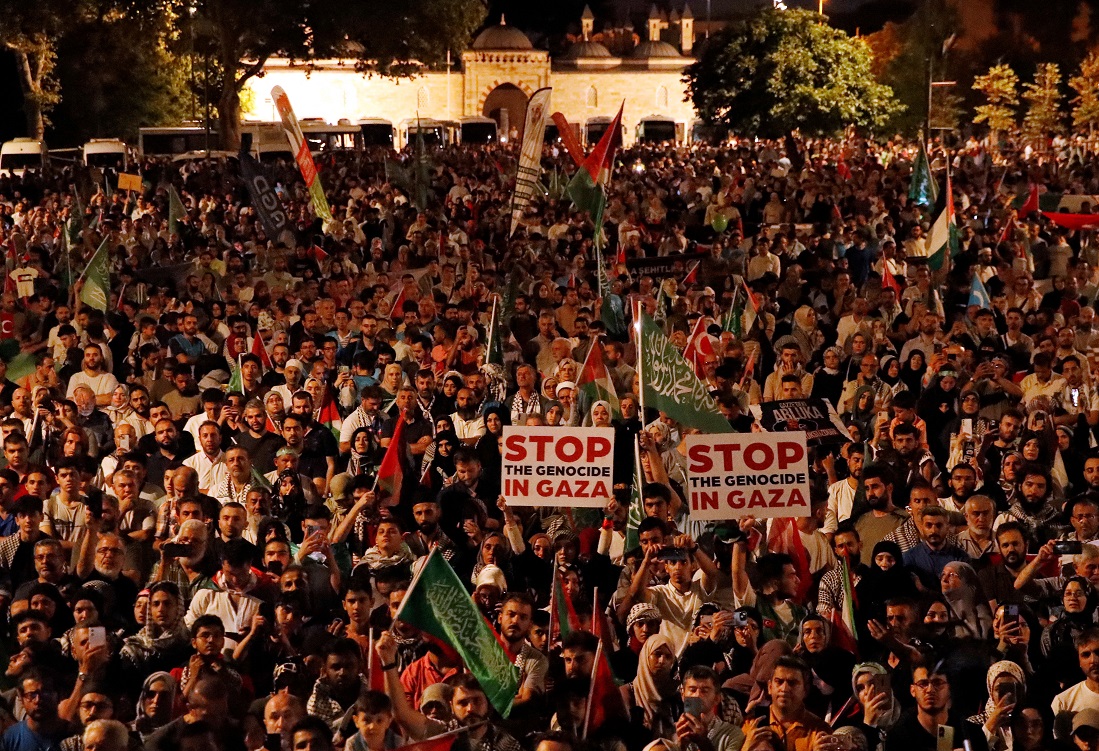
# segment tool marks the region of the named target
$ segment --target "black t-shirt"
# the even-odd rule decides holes
[[[252,436],[250,432],[246,430],[238,433],[233,437],[232,443],[243,448],[249,453],[253,467],[261,474],[267,474],[275,469],[274,459],[278,450],[285,445],[285,440],[280,436],[267,430],[258,438]]]

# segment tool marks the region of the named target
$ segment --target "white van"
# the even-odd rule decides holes
[[[30,138],[16,138],[3,144],[0,148],[0,173],[6,172],[15,177],[20,177],[29,169],[41,171],[47,160],[47,150],[43,141]]]
[[[83,161],[86,166],[93,166],[102,169],[110,168],[122,173],[127,169],[129,160],[129,149],[125,142],[118,139],[105,139],[93,139],[82,146]]]

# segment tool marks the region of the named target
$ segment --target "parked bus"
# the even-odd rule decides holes
[[[140,128],[139,133],[138,149],[141,155],[155,157],[173,157],[181,154],[219,148],[220,142],[218,131],[212,127],[208,133],[205,127],[196,125],[184,125],[186,126]]]
[[[462,143],[479,144],[489,144],[498,142],[499,138],[498,126],[495,120],[487,117],[464,117],[459,122]]]
[[[395,148],[395,128],[390,121],[380,118],[366,118],[359,121],[358,125],[362,143],[364,148],[375,147]]]
[[[641,143],[675,143],[679,141],[679,126],[670,118],[655,115],[641,119],[636,130],[636,140]]]

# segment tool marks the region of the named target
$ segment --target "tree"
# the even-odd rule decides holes
[[[818,15],[806,11],[765,9],[716,33],[704,44],[699,59],[686,70],[685,77],[691,99],[705,122],[727,126],[740,134],[774,138],[799,130],[806,135],[831,135],[851,125],[873,129],[882,127],[900,108],[889,87],[876,82],[871,72],[871,54],[867,44],[821,22]]]
[[[235,150],[240,144],[240,95],[248,80],[259,74],[270,57],[282,56],[303,60],[333,57],[355,58],[360,71],[400,76],[418,70],[419,64],[434,65],[444,60],[448,49],[463,49],[484,17],[484,8],[478,0],[355,0],[177,0],[180,17],[185,27],[180,38],[188,39],[193,32],[196,47],[217,70],[209,78],[220,81],[216,104],[223,148]]]
[[[82,12],[81,3],[62,0],[45,0],[29,2],[22,0],[0,0],[0,45],[14,54],[23,97],[28,136],[42,140],[48,120],[48,113],[59,100],[59,88],[54,74],[57,43],[73,18]]]
[[[975,78],[973,88],[984,95],[987,103],[976,107],[975,124],[986,123],[992,132],[992,141],[998,144],[999,134],[1011,130],[1015,125],[1016,111],[1019,101],[1017,92],[1018,76],[1009,66],[1001,64],[990,68],[987,74]]]
[[[1060,108],[1062,95],[1060,89],[1061,78],[1059,66],[1055,63],[1044,63],[1039,65],[1035,73],[1034,81],[1024,85],[1023,98],[1027,100],[1028,106],[1024,117],[1022,129],[1024,138],[1032,144],[1044,149],[1052,137],[1060,131],[1062,123],[1062,115]]]
[[[81,143],[92,137],[113,136],[135,141],[141,126],[177,124],[187,117],[189,100],[187,60],[172,54],[170,49],[176,30],[175,19],[162,8],[149,7],[146,12],[136,11],[97,15],[75,25],[59,42],[56,74],[60,84],[61,100],[57,106],[50,138],[65,143]]]
[[[1078,75],[1073,77],[1069,81],[1069,85],[1077,92],[1077,96],[1071,101],[1074,106],[1072,114],[1074,128],[1086,128],[1092,133],[1099,122],[1099,54],[1091,52],[1081,63]]]

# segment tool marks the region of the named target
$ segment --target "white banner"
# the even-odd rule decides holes
[[[781,517],[806,517],[810,515],[809,468],[805,432],[790,432],[779,434],[757,433],[733,434],[695,434],[687,436],[688,492],[691,518],[695,520],[726,520],[749,516],[758,518]]]
[[[545,125],[550,105],[551,88],[543,88],[534,92],[527,106],[522,147],[519,160],[511,211],[511,224],[509,236],[513,235],[518,226],[521,217],[540,183],[541,171],[541,158],[543,147]]]
[[[571,428],[564,430],[558,427],[536,426],[505,426],[502,462],[502,493],[509,504],[517,506],[564,506],[602,508],[612,495],[614,431],[610,428]]]

